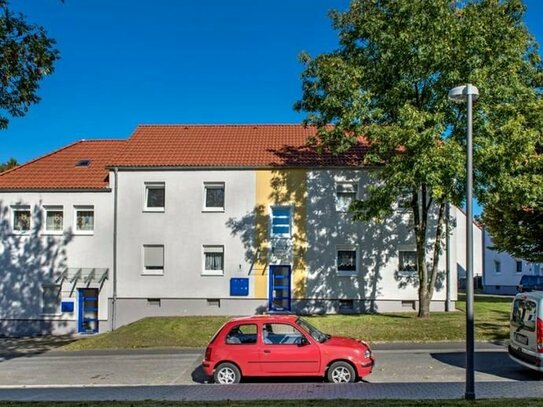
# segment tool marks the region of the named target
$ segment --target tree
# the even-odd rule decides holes
[[[371,172],[376,182],[369,188],[367,200],[354,202],[350,207],[354,220],[378,220],[390,215],[399,199],[407,200],[414,219],[413,229],[417,254],[419,317],[428,317],[438,272],[438,264],[444,245],[446,203],[461,205],[464,198],[465,172],[465,106],[453,104],[447,99],[448,91],[455,86],[472,82],[482,93],[474,111],[475,192],[481,202],[491,202],[501,184],[501,176],[534,152],[541,130],[533,127],[536,117],[542,117],[543,107],[541,99],[542,69],[536,43],[522,22],[525,8],[521,0],[452,1],[448,0],[354,0],[346,12],[331,11],[331,18],[341,43],[337,50],[311,58],[306,52],[300,56],[305,68],[302,77],[302,98],[294,108],[308,113],[304,123],[318,127],[317,136],[310,141],[315,147],[339,153],[346,151],[362,136],[372,146],[364,159],[366,164],[379,166],[380,170]]]
[[[8,124],[8,116],[19,117],[24,116],[28,110],[30,105],[37,103],[40,99],[37,93],[40,81],[44,76],[54,72],[54,63],[59,57],[59,53],[54,47],[55,41],[48,37],[44,28],[27,22],[22,14],[15,14],[9,9],[7,0],[0,0],[0,112],[0,128],[6,128]]]
[[[5,163],[0,163],[0,173],[8,170],[17,166],[18,165],[17,161],[13,158],[11,158]]]

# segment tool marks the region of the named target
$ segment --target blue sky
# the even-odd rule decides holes
[[[11,0],[11,7],[27,16],[29,20],[44,26],[57,43],[61,56],[54,74],[44,80],[39,93],[43,101],[32,107],[25,117],[11,120],[8,129],[0,132],[0,163],[13,157],[22,163],[81,139],[108,138],[127,138],[139,123],[298,123],[304,116],[293,111],[292,105],[301,96],[300,75],[303,68],[296,58],[302,49],[313,55],[335,49],[338,37],[331,27],[327,13],[331,8],[347,9],[349,0],[157,0],[153,1],[127,0]],[[528,9],[526,23],[539,42],[543,44],[543,0],[527,0]]]

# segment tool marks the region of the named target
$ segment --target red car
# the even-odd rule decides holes
[[[316,376],[325,377],[332,383],[347,383],[366,376],[372,372],[374,361],[371,349],[367,343],[350,338],[330,336],[321,332],[303,319],[293,315],[260,315],[233,319],[224,324],[211,340],[206,350],[202,366],[206,375],[213,376],[215,383],[224,384],[238,383],[243,376]]]

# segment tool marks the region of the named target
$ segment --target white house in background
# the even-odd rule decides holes
[[[450,215],[453,220],[453,232],[451,240],[453,241],[456,249],[456,269],[459,288],[465,288],[467,262],[466,261],[466,215],[463,210],[453,206],[450,206]],[[473,275],[475,279],[475,284],[481,284],[483,273],[483,230],[480,224],[474,221],[472,224],[473,242]]]
[[[368,172],[375,169],[360,166],[368,144],[361,138],[353,149],[341,156],[318,154],[306,146],[306,139],[316,131],[299,125],[227,125],[205,126],[166,125],[160,126],[139,126],[128,140],[81,141],[0,175],[0,332],[5,335],[87,332],[105,331],[147,316],[252,314],[267,311],[288,311],[307,313],[415,311],[418,307],[415,243],[409,217],[400,206],[384,223],[353,223],[346,209],[353,199],[363,197],[369,182]],[[440,275],[430,310],[454,309],[456,298],[457,242],[450,242],[439,262]]]
[[[474,275],[476,288],[482,288],[484,293],[510,295],[516,293],[522,275],[543,275],[543,270],[540,264],[528,262],[514,257],[506,252],[499,252],[493,249],[492,239],[487,230],[477,222],[473,222],[474,256]],[[455,243],[456,249],[458,288],[465,288],[466,270],[466,216],[463,210],[451,206],[451,213],[455,223],[452,239]]]
[[[488,232],[483,229],[484,247],[484,292],[491,294],[516,294],[520,280],[523,275],[543,275],[543,270],[540,263],[534,263],[513,257],[509,254],[505,252],[499,252],[492,249],[492,239]]]

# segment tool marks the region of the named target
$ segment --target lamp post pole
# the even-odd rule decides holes
[[[477,88],[470,84],[456,87],[449,91],[449,99],[460,102],[467,101],[467,132],[466,147],[467,151],[466,174],[467,178],[466,185],[466,368],[465,399],[475,399],[474,358],[474,314],[473,310],[474,294],[473,267],[473,204],[472,200],[473,182],[473,150],[472,127],[472,112],[473,102],[477,99],[479,94]]]

